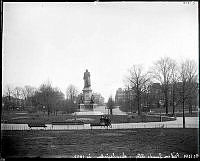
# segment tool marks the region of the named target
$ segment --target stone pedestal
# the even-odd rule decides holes
[[[83,102],[85,105],[89,105],[91,101],[92,91],[90,87],[86,87],[82,90],[83,92]]]
[[[94,103],[91,103],[92,91],[90,87],[86,87],[82,90],[83,92],[83,102],[84,103],[80,104],[80,112],[86,112],[93,111],[94,107]]]
[[[78,111],[83,112],[89,112],[94,111],[94,108],[98,105],[96,104],[79,104],[80,109],[79,107],[80,110]]]

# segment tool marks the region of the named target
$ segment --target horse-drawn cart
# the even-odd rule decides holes
[[[100,119],[100,122],[98,123],[91,123],[90,126],[92,131],[92,127],[94,126],[98,126],[105,127],[106,126],[108,130],[108,127],[112,128],[110,127],[112,127],[111,122],[111,121],[108,117],[104,116],[103,115]]]

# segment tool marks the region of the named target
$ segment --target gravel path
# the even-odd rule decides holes
[[[116,124],[112,124],[112,128],[108,127],[108,129],[123,129],[142,128],[182,128],[183,126],[182,122],[182,117],[177,117],[177,120],[173,121],[160,122],[156,122],[138,123],[126,123]],[[45,124],[48,126],[44,129],[47,130],[76,130],[91,129],[90,124],[78,125],[57,125]],[[4,130],[30,130],[30,129],[27,124],[1,124],[1,129]],[[198,125],[199,119],[198,117],[186,117],[185,120],[186,124],[186,128],[199,128],[199,123]],[[107,129],[107,127],[103,127],[95,126],[97,127],[92,127],[92,129]],[[45,128],[36,127],[31,129],[37,129],[38,130],[43,129]]]

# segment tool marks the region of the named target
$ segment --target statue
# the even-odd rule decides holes
[[[79,104],[82,104],[83,102],[83,96],[81,95],[79,100]]]
[[[85,73],[84,71],[84,78],[83,76],[84,82],[84,89],[86,87],[90,87],[91,86],[90,79],[90,72],[88,72],[87,68]]]

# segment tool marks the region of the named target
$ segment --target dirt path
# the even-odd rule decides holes
[[[112,128],[110,129],[126,129],[145,128],[183,128],[182,117],[177,117],[177,120],[173,121],[157,122],[138,123],[126,123],[112,124]],[[77,125],[56,125],[52,126],[51,124],[45,124],[47,125],[47,129],[46,127],[45,130],[76,130],[91,129],[90,125],[91,124]],[[1,124],[1,129],[4,130],[30,130],[30,129],[27,124]],[[197,117],[186,117],[186,128],[198,128],[199,126],[198,122],[199,118]],[[105,129],[108,127],[100,127],[96,126],[98,127],[93,127],[92,129]],[[40,130],[39,129],[45,129],[43,128],[39,128],[31,128],[34,129]]]

